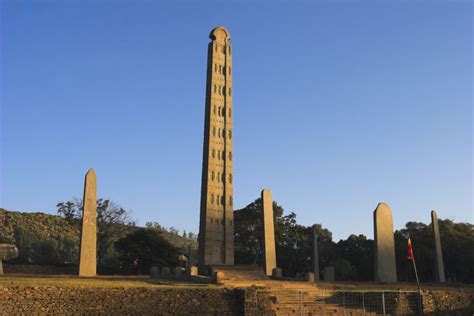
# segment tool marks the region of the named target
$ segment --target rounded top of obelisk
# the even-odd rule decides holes
[[[230,34],[226,28],[222,26],[218,26],[211,31],[209,36],[211,40],[221,42],[227,43],[230,39]]]

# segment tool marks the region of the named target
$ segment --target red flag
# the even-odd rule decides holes
[[[408,258],[410,261],[414,261],[414,257],[413,252],[411,239],[409,237],[408,242]]]

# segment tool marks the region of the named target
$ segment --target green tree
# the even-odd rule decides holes
[[[284,209],[274,201],[273,205],[277,259],[277,266],[282,268],[284,275],[289,276],[293,276],[305,272],[310,271],[312,251],[312,228],[298,224],[296,220],[296,214],[293,212],[284,216]],[[260,197],[244,208],[234,212],[235,260],[236,264],[256,264],[261,265],[262,255],[262,236],[263,232],[262,219],[262,203]],[[328,230],[321,227],[321,225],[316,226],[320,240],[318,245],[320,249],[320,260],[324,264],[330,261],[331,253],[329,250],[333,249],[331,238],[332,234]]]
[[[418,222],[408,222],[404,228],[395,232],[395,240],[398,280],[415,282],[415,277],[412,263],[407,258],[407,240],[411,237],[419,277],[422,282],[435,281],[435,275],[433,231],[432,226]],[[455,223],[450,220],[439,220],[441,242],[447,280],[468,283],[474,283],[474,241],[474,225],[466,223]]]
[[[336,279],[341,280],[373,281],[374,277],[374,244],[373,240],[369,240],[363,235],[351,235],[345,240],[340,240],[336,245],[336,257],[338,258],[335,263]],[[351,273],[347,273],[346,269],[341,263],[337,264],[337,260],[344,260],[350,263],[353,269]]]
[[[145,228],[139,228],[129,234],[115,243],[115,247],[119,254],[119,258],[121,266],[123,272],[137,274],[149,274],[151,266],[155,265],[162,267],[167,266],[172,267],[178,265],[179,251],[165,239],[160,232],[155,229]]]
[[[99,271],[107,269],[103,261],[106,256],[108,256],[108,261],[112,260],[110,257],[115,251],[110,250],[115,242],[127,234],[135,224],[131,219],[127,211],[114,202],[108,199],[97,199],[97,255]],[[80,219],[82,218],[83,202],[81,199],[74,199],[71,201],[57,203],[57,213],[65,218],[68,222],[80,225]]]
[[[244,208],[239,210],[234,211],[234,233],[235,263],[238,264],[256,264],[261,265],[262,255],[262,250],[261,245],[263,228],[262,221],[262,200],[259,198]],[[274,222],[277,223],[283,214],[283,208],[273,201]],[[278,225],[276,225],[275,230],[276,239],[283,235]]]

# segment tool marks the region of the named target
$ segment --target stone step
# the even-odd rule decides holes
[[[250,265],[238,265],[232,266],[212,265],[211,268],[212,273],[219,272],[223,272],[224,276],[223,280],[226,281],[252,280],[266,280],[270,279],[263,273],[261,267]]]

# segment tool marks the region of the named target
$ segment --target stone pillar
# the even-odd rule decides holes
[[[433,239],[435,251],[435,274],[436,282],[446,283],[444,268],[443,258],[441,245],[439,228],[438,223],[437,213],[433,210],[431,213],[432,226],[433,230]]]
[[[334,266],[329,266],[324,268],[323,277],[324,277],[324,281],[330,282],[334,282],[335,280],[335,270]]]
[[[4,225],[4,215],[2,210],[0,208],[0,227],[3,227]],[[3,262],[3,257],[0,253],[0,275],[3,275],[4,274],[3,269],[3,265],[2,260]]]
[[[3,260],[8,260],[16,258],[18,255],[18,249],[14,246],[16,245],[6,244],[0,244],[0,275],[4,275],[3,266]],[[5,219],[5,215],[2,209],[0,209],[0,228],[4,226]]]
[[[96,216],[97,206],[97,178],[94,170],[90,169],[87,173],[85,179],[83,202],[83,212],[82,223],[81,240],[80,253],[79,276],[86,277],[92,277],[96,276],[97,254],[96,246],[97,240],[97,225],[96,221],[97,215]]]
[[[276,268],[276,260],[275,241],[274,226],[273,203],[271,193],[269,189],[265,189],[261,191],[262,209],[262,214],[263,236],[263,258],[264,272],[267,276],[271,276],[274,268]]]
[[[230,41],[230,34],[225,27],[217,27],[211,31],[210,36],[211,41],[208,46],[207,72],[206,91],[202,172],[201,189],[200,219],[198,240],[199,252],[198,264],[201,275],[211,265],[234,265],[234,231],[233,208],[233,147],[232,132],[233,128],[232,115],[232,51]]]
[[[315,279],[315,281],[319,281],[320,280],[319,267],[319,262],[318,243],[318,237],[319,237],[316,230],[316,225],[313,225],[313,271]]]
[[[395,249],[392,214],[390,207],[384,203],[379,203],[373,214],[374,218],[375,263],[375,280],[381,282],[397,282],[397,278],[395,254]]]
[[[3,275],[3,260],[9,260],[18,257],[18,250],[15,245],[7,244],[0,244],[0,275]]]

